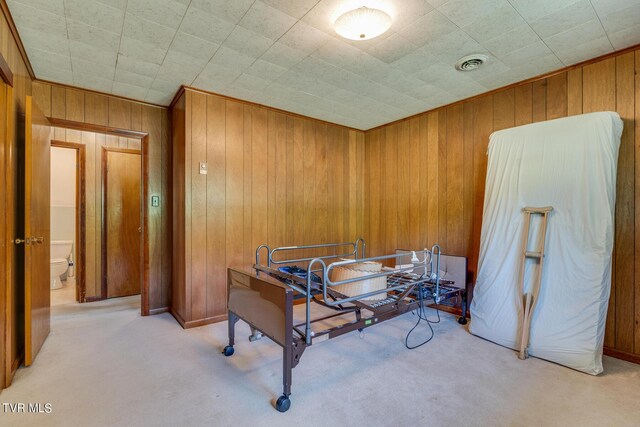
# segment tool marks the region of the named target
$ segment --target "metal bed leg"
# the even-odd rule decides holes
[[[358,309],[355,311],[356,321],[360,321],[362,316],[361,315],[361,311],[362,310]],[[364,330],[364,328],[359,328],[358,330],[359,332],[363,332]]]
[[[459,324],[463,325],[467,324],[467,309],[468,311],[467,304],[467,289],[465,289],[465,291],[461,294],[462,304],[462,314],[458,321]]]
[[[289,397],[291,393],[292,374],[293,364],[293,359],[292,350],[291,346],[285,346],[283,349],[283,394],[277,399],[276,404],[276,409],[280,412],[286,412],[290,407],[291,403]]]
[[[229,344],[223,349],[222,354],[228,357],[234,354],[234,347],[233,349],[235,337],[235,325],[239,319],[235,314],[229,311],[228,314],[228,330]]]

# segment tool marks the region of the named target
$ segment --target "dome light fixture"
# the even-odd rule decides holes
[[[362,6],[363,7],[351,10],[339,16],[334,23],[335,31],[342,37],[352,40],[366,40],[374,38],[386,32],[391,27],[391,18],[389,14],[379,9]]]

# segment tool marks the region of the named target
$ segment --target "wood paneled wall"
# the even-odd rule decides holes
[[[365,235],[370,254],[381,254],[402,247],[421,247],[439,243],[444,252],[468,256],[470,269],[475,273],[478,259],[489,136],[493,131],[515,126],[572,115],[605,110],[618,112],[625,122],[618,166],[614,260],[614,269],[605,341],[608,353],[640,360],[640,155],[640,50],[636,50],[529,83],[510,88],[416,116],[366,132],[365,155]]]
[[[85,174],[83,178],[85,182],[85,222],[86,226],[85,249],[85,263],[84,268],[86,279],[86,290],[85,297],[90,300],[101,297],[102,269],[102,259],[101,255],[102,235],[101,231],[102,217],[102,147],[108,147],[127,148],[141,150],[141,139],[121,137],[92,132],[67,129],[55,127],[52,132],[54,140],[85,145]],[[75,259],[77,264],[80,259]]]
[[[171,289],[171,163],[169,114],[167,109],[86,91],[35,81],[33,85],[33,96],[45,115],[49,117],[148,133],[148,150],[144,153],[144,160],[148,165],[148,174],[146,178],[149,188],[145,209],[148,214],[149,265],[144,267],[148,270],[149,286],[148,305],[150,314],[168,309],[170,305]],[[98,295],[101,279],[99,245],[93,254],[87,249],[87,260],[93,259],[95,264],[87,263],[87,296]],[[100,211],[89,212],[96,209],[96,204],[87,203],[87,243],[91,236],[100,235]],[[81,132],[71,130],[57,129],[53,137],[98,145],[102,142],[91,140],[91,131],[84,134],[89,139],[84,140]],[[99,186],[100,175],[98,158],[92,170],[87,157],[87,175],[95,177],[96,181],[93,187],[87,182],[87,200],[91,197],[100,197]],[[130,141],[110,136],[105,138],[105,144],[129,145]],[[151,195],[160,195],[160,207],[151,207]],[[95,271],[89,270],[90,265],[96,265]],[[97,236],[94,244],[100,244]],[[90,221],[94,216],[96,221]]]
[[[17,155],[20,146],[24,146],[24,137],[23,126],[26,96],[31,94],[32,82],[6,18],[2,15],[0,19],[0,52],[8,64],[13,74],[13,87],[8,88],[8,96],[7,113],[0,118],[6,123],[7,139],[3,134],[0,143],[3,147],[0,157],[0,193],[4,198],[0,205],[0,220],[5,221],[5,226],[0,228],[0,238],[4,242],[10,242],[21,233],[22,223],[15,218],[13,208],[17,203],[17,184],[20,171]],[[13,268],[4,268],[0,273],[0,305],[5,315],[0,317],[0,327],[3,347],[0,356],[1,368],[0,379],[0,388],[8,386],[18,366],[24,350],[22,321],[24,309],[24,287],[19,276],[13,274],[17,266],[17,259],[11,254],[15,252],[14,245],[10,244],[0,248],[0,257],[13,260]]]
[[[182,325],[187,327],[224,319],[226,315],[226,267],[254,264],[256,246],[263,244],[274,246],[340,241],[353,241],[363,233],[364,215],[363,209],[364,133],[359,131],[209,94],[187,89],[173,108],[174,190],[174,287],[173,312]],[[205,176],[199,173],[199,162],[208,162],[208,172]]]

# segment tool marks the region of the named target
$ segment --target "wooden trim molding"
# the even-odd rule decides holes
[[[148,136],[148,133],[144,132],[123,129],[107,126],[74,121],[63,119],[48,117],[48,119],[52,126],[56,127],[60,127],[82,131],[103,133],[128,138],[137,138],[142,139]]]
[[[636,364],[640,364],[640,355],[636,354],[629,353],[614,349],[606,347],[604,347],[604,355],[619,359]]]
[[[0,52],[0,76],[5,83],[10,86],[13,87],[13,74],[11,70],[9,65],[3,55]]]
[[[76,150],[76,155],[78,166],[76,173],[76,193],[77,197],[76,216],[76,237],[75,241],[76,249],[76,277],[78,278],[76,289],[76,300],[81,303],[85,302],[86,288],[86,271],[85,267],[86,257],[86,178],[85,174],[86,156],[86,148],[84,144],[55,140],[51,140],[51,147],[67,148]]]
[[[193,321],[186,321],[181,317],[177,311],[172,308],[169,311],[170,313],[178,322],[184,329],[188,329],[192,328],[206,325],[216,323],[227,320],[227,314],[210,317]]]

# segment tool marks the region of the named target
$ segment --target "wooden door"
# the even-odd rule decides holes
[[[10,358],[8,340],[8,335],[6,332],[8,321],[7,301],[5,297],[8,285],[7,280],[7,251],[9,247],[11,239],[7,230],[7,224],[4,218],[0,217],[0,389],[4,388],[7,382],[6,361]],[[0,212],[6,212],[8,191],[6,178],[7,164],[7,158],[6,154],[9,148],[9,139],[7,136],[7,84],[0,80],[0,119],[0,134],[4,140],[0,140]]]
[[[141,285],[141,157],[139,151],[131,150],[124,150],[104,149],[103,154],[103,180],[104,214],[103,245],[104,249],[103,270],[103,294],[108,298],[140,294]]]
[[[34,103],[31,96],[27,96],[25,110],[25,166],[24,170],[25,230],[25,260],[25,366],[31,365],[42,346],[50,331],[50,156],[51,128],[47,119]]]

